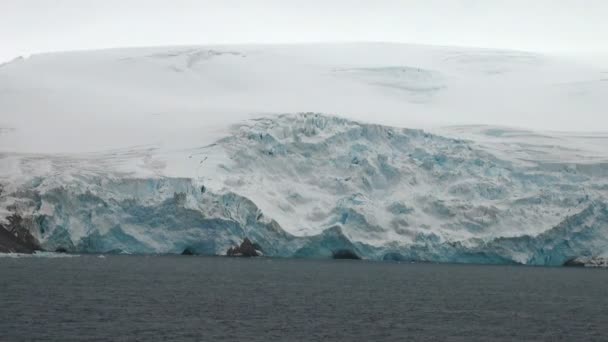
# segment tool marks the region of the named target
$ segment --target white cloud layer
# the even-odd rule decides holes
[[[106,48],[110,47],[196,44],[281,43],[355,41],[381,41],[516,49],[569,55],[599,64],[608,59],[608,46],[604,43],[608,33],[608,1],[600,0],[512,0],[508,1],[488,0],[422,0],[390,1],[336,0],[332,1],[310,0],[254,0],[176,0],[172,1],[150,0],[54,0],[1,0],[0,7],[0,60],[8,60],[16,56],[48,51]]]

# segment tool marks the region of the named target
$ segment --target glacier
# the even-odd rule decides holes
[[[204,255],[221,254],[247,237],[259,245],[269,257],[331,258],[336,251],[347,251],[371,260],[529,264],[533,265],[598,264],[608,256],[606,240],[606,197],[608,190],[608,137],[604,111],[608,106],[608,89],[604,70],[556,56],[523,51],[381,43],[185,46],[116,49],[35,54],[0,64],[0,251],[65,250],[74,253],[180,253],[186,249]]]
[[[551,136],[513,129],[481,126],[445,128],[442,133],[372,124],[317,113],[269,115],[235,124],[226,136],[204,147],[174,150],[146,147],[95,153],[60,155],[0,154],[3,172],[0,205],[4,228],[9,217],[18,216],[22,226],[46,251],[62,248],[74,253],[181,253],[185,248],[207,255],[221,255],[246,237],[260,245],[265,255],[280,257],[330,258],[336,250],[350,250],[366,259],[377,260],[548,265],[561,265],[574,258],[608,255],[608,160],[602,155],[579,156],[590,151],[572,145],[572,136]],[[547,151],[546,139],[568,144],[574,157],[570,161],[562,150]],[[188,177],[171,177],[171,168],[191,170]],[[595,142],[608,141],[608,135],[588,135]]]

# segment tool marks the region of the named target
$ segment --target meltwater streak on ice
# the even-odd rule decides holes
[[[485,130],[486,139],[466,140],[415,130],[362,123],[331,116],[306,113],[259,118],[235,126],[225,138],[205,147],[175,151],[159,149],[125,150],[99,154],[53,156],[12,154],[3,156],[3,193],[0,204],[5,216],[22,215],[22,225],[48,250],[63,248],[76,252],[181,253],[185,248],[204,254],[221,254],[247,237],[260,245],[267,256],[329,258],[337,250],[349,250],[370,259],[559,265],[575,257],[596,257],[608,255],[608,212],[606,206],[608,171],[605,156],[581,149],[587,156],[577,162],[575,151],[560,161],[561,149],[550,150],[536,139],[550,139],[542,134],[494,141],[490,136],[518,134],[505,129]],[[563,139],[555,135],[556,145]],[[472,128],[472,135],[481,134]]]

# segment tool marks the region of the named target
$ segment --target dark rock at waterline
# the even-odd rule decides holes
[[[256,257],[262,254],[255,248],[256,244],[252,243],[247,237],[241,244],[242,245],[229,248],[226,254],[227,256],[248,257]]]
[[[571,258],[565,261],[562,265],[562,266],[573,267],[584,267],[585,265],[585,261],[577,257],[575,258]]]
[[[8,225],[4,225],[0,224],[0,253],[33,253],[38,250],[42,250],[37,241],[31,234],[26,226],[31,222],[22,218],[20,215],[14,214],[6,218],[9,222]]]
[[[359,256],[354,252],[350,250],[346,249],[342,249],[333,252],[333,259],[346,259],[359,260],[362,258]]]
[[[66,253],[69,251],[65,248],[63,247],[59,247],[55,249],[55,252],[58,253]]]
[[[398,262],[407,261],[406,257],[402,255],[399,253],[393,252],[389,252],[384,255],[382,260],[385,261],[393,261]]]
[[[192,255],[196,255],[196,253],[190,248],[189,247],[185,248],[182,252],[181,255],[186,255],[190,256]]]
[[[126,253],[121,249],[117,249],[119,248],[115,249],[108,250],[102,253],[103,254],[117,255],[122,254],[129,254],[131,253]]]
[[[594,268],[598,267],[603,268],[608,268],[608,257],[596,256],[586,257],[577,257],[569,259],[562,264],[562,266],[571,267],[589,267]]]
[[[0,227],[0,253],[33,253],[36,249],[31,246],[26,245],[3,227]]]

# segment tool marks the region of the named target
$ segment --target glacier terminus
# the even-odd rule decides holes
[[[151,148],[117,150],[106,153],[47,156],[3,154],[1,162],[5,167],[30,176],[2,184],[1,207],[12,229],[28,235],[46,250],[62,249],[77,253],[180,253],[186,249],[207,255],[218,255],[247,237],[258,244],[266,256],[316,258],[330,258],[336,250],[349,250],[364,258],[376,260],[493,263],[516,263],[538,265],[561,265],[574,258],[604,256],[608,251],[608,163],[600,159],[579,163],[554,161],[539,141],[561,137],[536,136],[531,132],[485,127],[455,127],[453,131],[465,130],[479,139],[459,139],[419,130],[368,124],[316,113],[297,113],[258,118],[233,127],[229,135],[209,145],[199,148],[171,151]],[[173,177],[157,174],[168,163],[193,170],[193,177]],[[139,174],[132,174],[120,169],[135,162]],[[585,138],[608,141],[608,136],[594,136]],[[517,154],[507,152],[518,146]],[[491,139],[500,134],[500,143]]]

